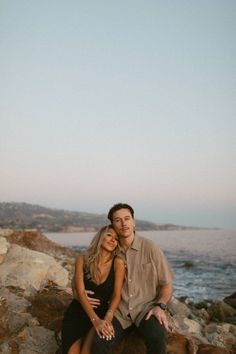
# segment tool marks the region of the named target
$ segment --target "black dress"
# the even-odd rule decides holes
[[[91,321],[83,309],[80,303],[75,299],[74,299],[66,310],[62,324],[62,353],[67,354],[72,344],[81,338],[85,336],[93,325],[92,325]],[[94,291],[92,297],[100,299],[100,305],[95,311],[100,318],[103,318],[108,308],[109,301],[112,295],[114,287],[114,260],[113,262],[109,274],[106,280],[102,283],[98,285],[91,280],[90,273],[88,272],[84,274],[84,279],[85,289]]]

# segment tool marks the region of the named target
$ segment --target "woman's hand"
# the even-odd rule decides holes
[[[94,326],[97,333],[99,337],[107,340],[111,340],[114,336],[114,329],[112,325],[109,321],[100,319],[97,319],[93,321]]]

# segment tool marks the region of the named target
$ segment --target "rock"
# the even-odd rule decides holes
[[[27,313],[27,308],[31,305],[27,300],[16,295],[11,293],[9,290],[2,288],[0,291],[0,337],[1,339],[9,337],[16,334],[23,328],[28,324],[28,321],[31,315]]]
[[[196,351],[196,347],[193,341],[189,338],[180,334],[168,333],[168,340],[167,349],[167,353],[172,354],[194,354]]]
[[[197,309],[208,309],[213,303],[213,301],[209,300],[206,300],[193,304],[193,307]]]
[[[176,315],[174,314],[178,314],[178,316],[187,317],[191,314],[191,311],[187,305],[183,303],[176,299],[177,298],[172,297],[172,298],[168,305],[168,308],[171,314]]]
[[[17,245],[11,245],[11,246],[5,258],[4,263],[0,265],[0,272],[1,276],[0,281],[0,286],[12,286],[28,290],[31,294],[36,290],[42,289],[48,281],[50,281],[61,286],[66,286],[68,282],[68,272],[55,261],[53,257],[47,255],[42,253],[26,249]]]
[[[40,324],[46,328],[53,330],[57,333],[61,330],[61,322],[63,318],[64,312],[67,307],[72,299],[72,295],[68,293],[63,290],[56,287],[48,287],[37,293],[29,297],[28,299],[31,303],[31,307],[30,307],[29,311],[33,317],[35,317],[39,320]]]
[[[4,237],[0,237],[0,264],[3,263],[4,259],[5,259],[5,255],[6,255],[10,246],[9,244]]]
[[[14,232],[12,229],[0,228],[0,237],[6,237],[10,235]]]
[[[54,332],[50,330],[46,329],[42,327],[27,327],[22,331],[16,339],[18,346],[19,350],[18,354],[40,354],[38,353],[47,354],[54,354],[56,351],[58,346],[55,337]]]
[[[202,333],[202,326],[197,322],[193,320],[186,318],[184,319],[184,323],[188,328],[188,332],[197,336],[202,336],[201,331]]]
[[[72,248],[64,247],[50,240],[40,232],[36,230],[34,231],[15,231],[7,234],[6,237],[7,241],[29,249],[44,253],[55,257],[64,255],[72,257],[75,257],[77,253]]]
[[[217,347],[212,345],[206,344],[200,344],[198,348],[197,354],[230,354],[234,354],[226,349]]]
[[[230,306],[234,308],[235,310],[236,308],[236,292],[233,293],[233,294],[223,299],[225,300],[222,300]]]
[[[205,334],[206,337],[211,344],[234,351],[236,352],[236,326],[229,324],[222,324],[210,323],[210,324],[206,326],[204,330]]]
[[[217,320],[223,322],[229,322],[235,324],[236,324],[236,309],[233,308],[223,301],[218,301],[220,302],[213,303],[208,310],[209,316],[210,316],[210,320]]]
[[[193,268],[194,267],[194,263],[190,261],[186,261],[179,267],[186,268],[186,269]]]

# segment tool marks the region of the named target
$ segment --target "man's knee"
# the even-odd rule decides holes
[[[151,317],[150,319],[146,321],[142,321],[139,330],[140,335],[141,335],[146,343],[147,344],[155,344],[162,347],[165,347],[167,342],[167,334],[165,329],[158,321],[155,317]]]

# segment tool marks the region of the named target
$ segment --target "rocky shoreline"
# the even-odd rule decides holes
[[[71,287],[71,280],[74,268],[74,261],[78,252],[72,249],[61,246],[47,239],[44,235],[37,231],[19,231],[7,229],[0,229],[0,354],[60,354],[60,336],[61,322],[64,311],[72,298]],[[236,353],[236,292],[222,301],[208,303],[188,304],[182,299],[173,298],[169,306],[168,316],[172,329],[168,334],[168,354],[231,354]],[[123,344],[113,354],[129,354],[133,351],[137,354],[145,354],[144,343],[132,332]]]

